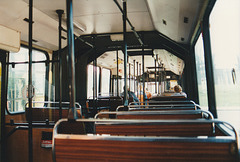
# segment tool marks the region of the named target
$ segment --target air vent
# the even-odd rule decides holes
[[[184,23],[188,23],[189,19],[188,17],[184,17]]]
[[[29,23],[29,19],[28,18],[24,18],[23,20]],[[34,23],[34,22],[35,21],[31,22]]]
[[[167,24],[166,20],[162,19],[163,24],[166,25],[167,25]]]

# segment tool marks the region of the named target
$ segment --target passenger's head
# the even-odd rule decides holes
[[[178,93],[182,92],[182,89],[180,85],[175,85],[174,88],[174,92]]]
[[[128,86],[127,87],[127,91],[129,91],[130,90]],[[124,85],[123,90],[125,90],[125,86]]]

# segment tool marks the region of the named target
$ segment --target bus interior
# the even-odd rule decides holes
[[[30,161],[127,161],[239,161],[240,157],[239,144],[240,120],[240,0],[179,0],[173,1],[163,0],[20,0],[0,0],[0,27],[1,125],[1,162]],[[186,96],[176,94],[173,88],[179,84]]]

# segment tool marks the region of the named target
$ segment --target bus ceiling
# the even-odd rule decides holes
[[[135,31],[156,31],[174,43],[179,44],[190,44],[191,39],[197,24],[201,17],[201,15],[208,0],[195,0],[194,3],[190,0],[182,0],[169,2],[169,0],[160,0],[156,1],[148,0],[129,0],[127,3],[127,7],[128,19],[134,27]],[[113,0],[103,0],[99,1],[93,0],[74,0],[73,12],[74,34],[82,37],[94,34],[115,33],[122,33],[122,14],[118,7]],[[62,27],[66,29],[66,16],[65,1],[53,0],[34,0],[33,3],[34,8],[33,11],[33,39],[36,40],[33,44],[52,50],[58,50],[58,16],[55,11],[60,9],[64,10]],[[28,0],[0,0],[0,9],[1,15],[0,24],[3,24],[7,27],[21,32],[21,40],[27,42],[28,38],[27,22],[26,19],[28,16]],[[62,44],[64,48],[67,44],[67,40],[62,38]],[[131,26],[127,25],[127,31],[132,32]],[[62,33],[63,38],[67,38],[66,33]],[[121,5],[122,5],[120,0],[115,0]],[[11,11],[7,10],[11,7]]]

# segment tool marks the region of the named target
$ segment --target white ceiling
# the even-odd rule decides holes
[[[117,58],[116,59],[117,53],[116,51],[112,52],[110,51],[103,54],[99,57],[98,56],[97,63],[100,65],[107,68],[116,68],[117,66],[116,62]],[[142,64],[142,56],[130,56],[128,62],[128,63],[133,64],[133,60],[134,60],[139,63]],[[122,69],[123,68],[123,64],[124,56],[123,52],[120,50],[118,51],[119,65]],[[151,56],[145,56],[144,59],[145,64],[148,65],[154,64],[154,58]],[[113,63],[114,61],[114,65]]]
[[[148,31],[157,30],[175,41],[183,43],[189,43],[190,39],[189,35],[193,32],[196,23],[196,19],[199,15],[200,9],[206,0],[138,0],[127,0],[127,5],[128,17],[135,28],[136,31]],[[78,24],[85,31],[83,32],[77,28],[74,28],[75,34],[79,35],[101,33],[122,32],[122,15],[113,0],[73,0],[73,16],[74,22]],[[33,0],[34,8],[34,13],[33,17],[34,21],[33,30],[33,38],[39,42],[33,43],[48,49],[54,50],[58,50],[58,17],[55,11],[58,9],[62,9],[66,12],[66,0]],[[21,40],[28,42],[28,23],[22,20],[28,17],[28,0],[0,0],[0,24],[19,31],[21,32]],[[188,17],[189,23],[187,24],[183,23],[184,17]],[[66,27],[65,23],[66,17],[64,14],[63,26]],[[166,21],[166,25],[162,24],[164,19]],[[63,47],[67,42],[63,40]],[[127,30],[130,31],[130,27],[128,26]],[[117,0],[121,4],[121,0]],[[184,41],[180,40],[184,37]],[[64,32],[63,35],[67,36]]]
[[[154,55],[153,54],[154,57],[148,55],[144,57],[144,71],[154,71],[156,70],[148,67],[155,67],[155,63],[156,55],[158,55],[158,63],[163,65],[166,71],[171,71],[177,75],[182,75],[185,64],[183,60],[165,50],[161,49],[158,49],[153,51]],[[98,57],[97,62],[98,66],[103,67],[108,69],[112,69],[113,73],[115,71],[116,73],[117,63],[117,51],[113,51],[115,52],[107,52]],[[128,60],[127,67],[127,74],[129,71],[129,63],[131,66],[131,75],[133,75],[133,71],[134,61],[135,59],[135,66],[137,66],[137,62],[141,68],[142,70],[142,56],[140,55],[138,56],[130,56]],[[122,50],[118,51],[118,60],[119,67],[117,68],[121,69],[119,75],[123,75],[124,63],[124,55],[122,51],[120,51]],[[135,70],[137,69],[136,67]]]
[[[188,43],[190,40],[190,34],[192,34],[201,10],[205,1],[206,0],[151,0],[147,0],[150,12],[152,16],[153,23],[156,30],[167,36],[173,40],[183,43]],[[184,17],[188,18],[188,23],[184,23]],[[165,21],[166,25],[162,22]],[[184,38],[184,40],[180,39]]]
[[[115,51],[113,52],[107,52],[101,55],[97,60],[97,64],[102,67],[108,68],[109,69],[113,69],[111,70],[116,71],[117,65],[117,61],[116,55],[117,57],[117,52]],[[128,61],[127,68],[128,68],[127,72],[128,74],[129,68],[129,63],[131,66],[131,75],[133,75],[133,69],[134,59],[135,61],[135,66],[137,66],[137,62],[140,67],[141,65],[141,70],[142,68],[142,56],[130,56]],[[146,71],[148,66],[149,67],[151,66],[153,67],[155,63],[154,58],[151,56],[145,56],[144,59],[145,66],[144,71]],[[118,58],[119,70],[120,68],[123,73],[124,65],[124,55],[122,51],[118,51]],[[123,75],[124,74],[120,72],[119,75]],[[136,70],[138,68],[134,69]]]

